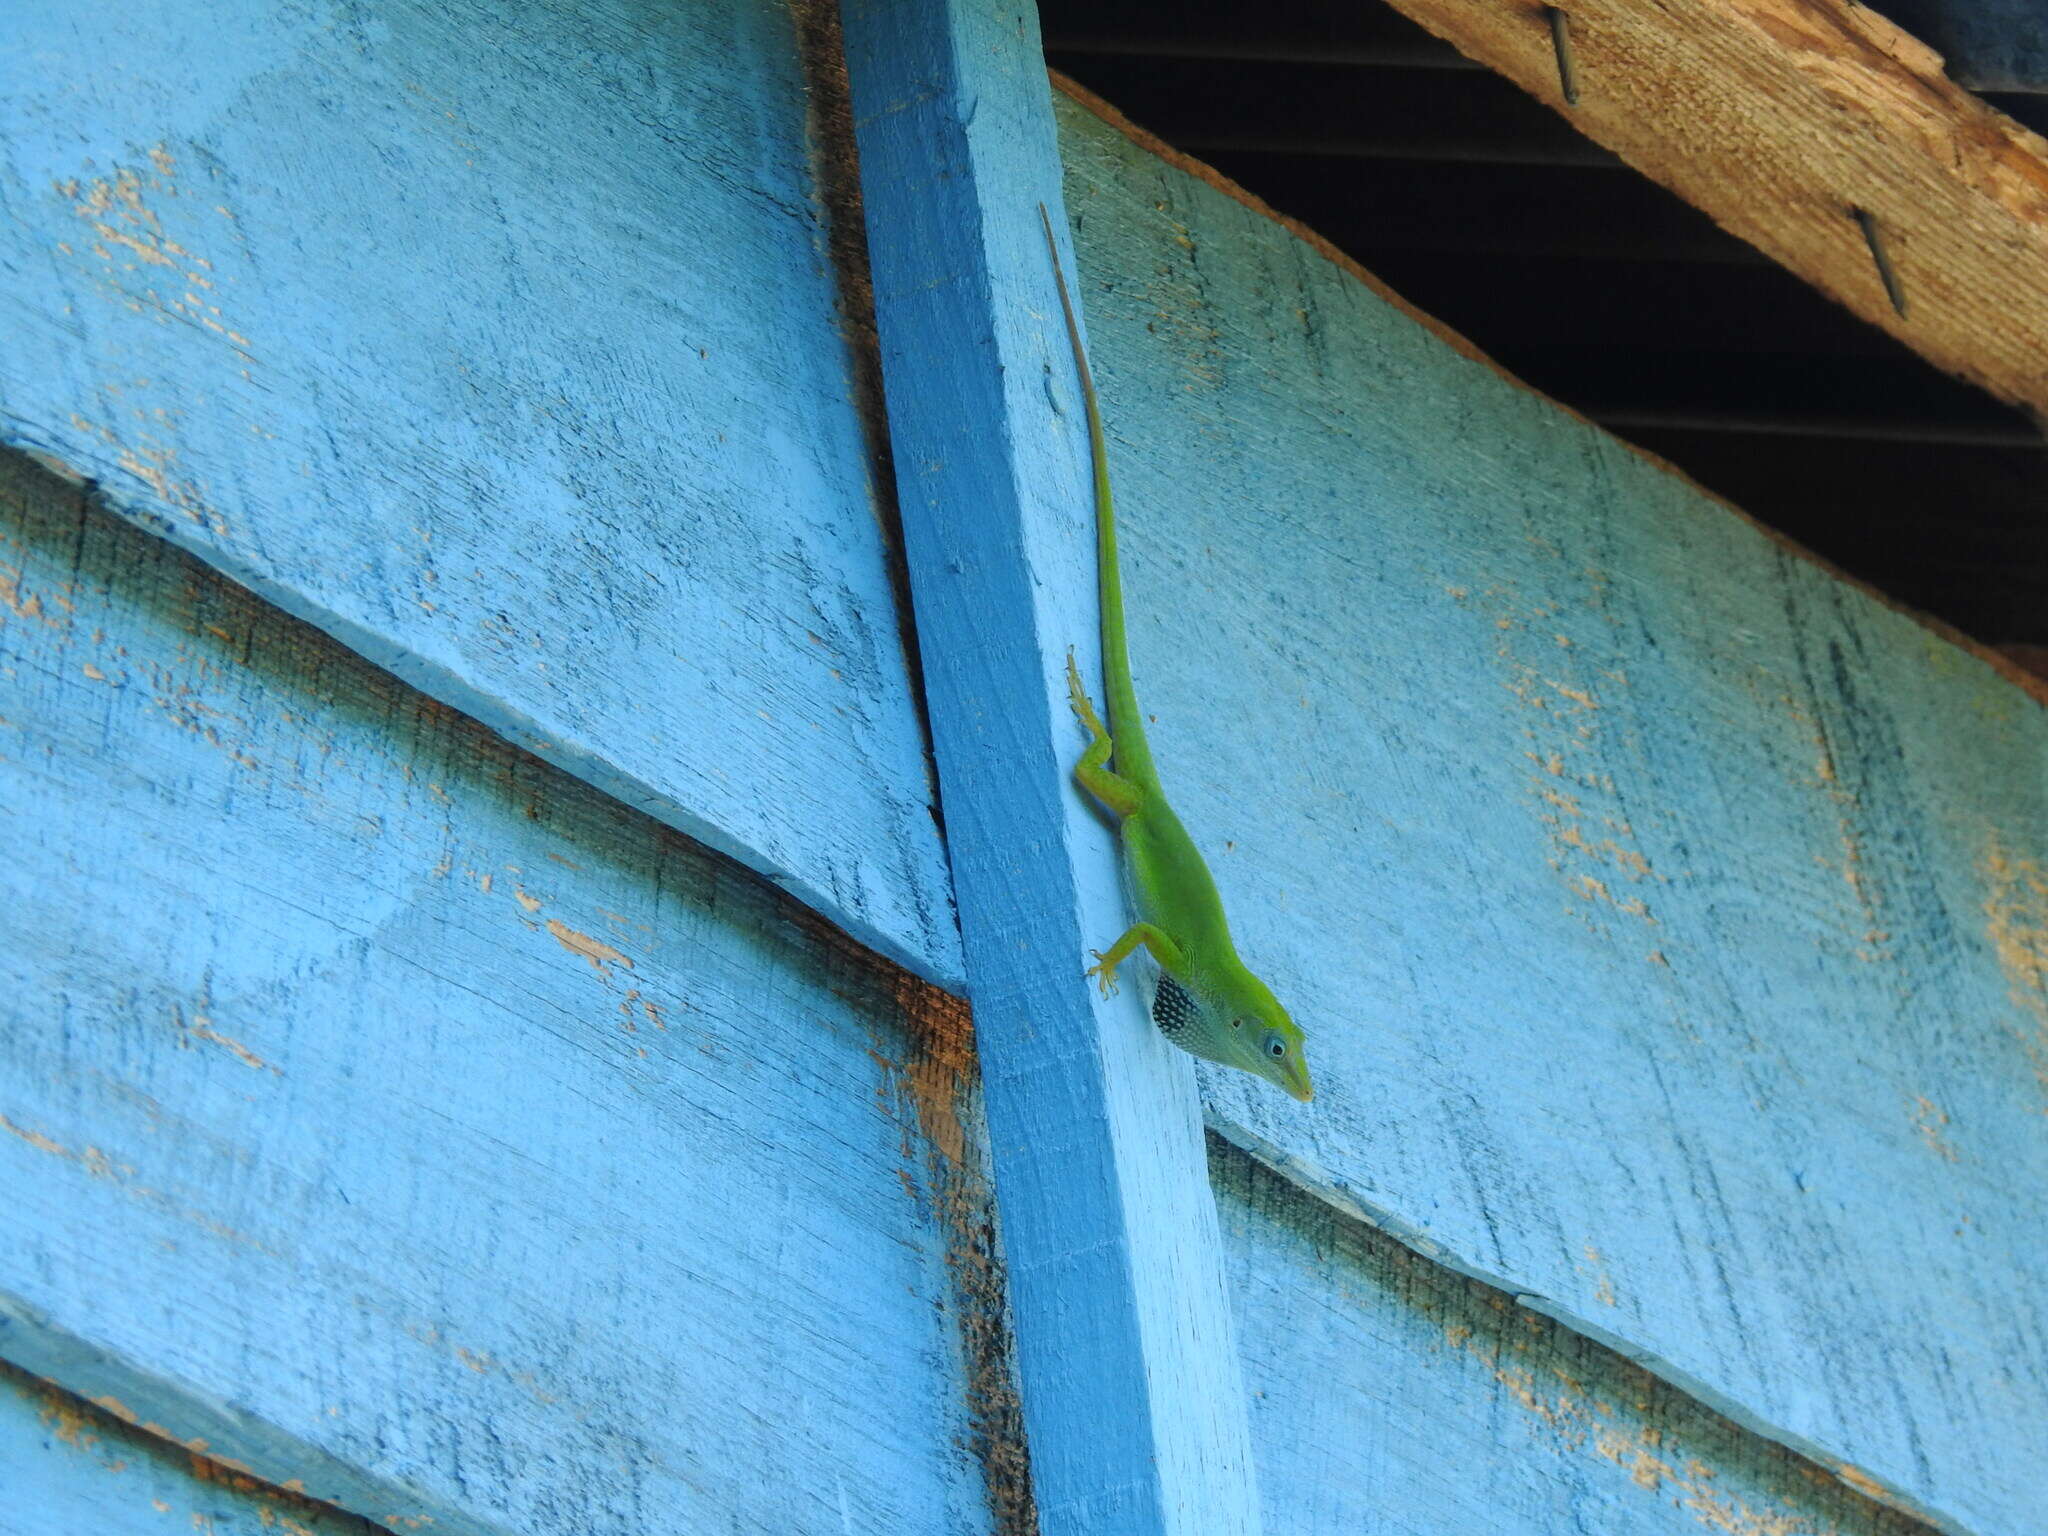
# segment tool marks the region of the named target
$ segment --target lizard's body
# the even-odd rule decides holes
[[[1072,707],[1092,739],[1074,768],[1076,780],[1117,818],[1124,864],[1138,920],[1091,967],[1106,993],[1114,989],[1116,968],[1142,944],[1162,968],[1153,1017],[1167,1037],[1191,1053],[1265,1077],[1301,1100],[1312,1096],[1300,1032],[1270,991],[1239,959],[1209,867],[1167,800],[1153,763],[1131,675],[1122,600],[1115,517],[1099,405],[1048,214],[1040,208],[1087,416],[1094,485],[1107,728],[1097,716],[1070,651],[1067,677]]]

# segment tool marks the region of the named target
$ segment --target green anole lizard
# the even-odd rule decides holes
[[[1192,1054],[1266,1078],[1303,1102],[1313,1097],[1301,1032],[1268,988],[1238,957],[1211,871],[1168,802],[1152,762],[1130,671],[1117,551],[1115,518],[1099,404],[1048,212],[1039,206],[1086,413],[1093,473],[1107,729],[1097,715],[1069,649],[1067,671],[1071,707],[1091,738],[1073,770],[1077,782],[1116,818],[1128,882],[1138,919],[1106,952],[1090,951],[1097,964],[1089,968],[1105,995],[1115,992],[1117,968],[1142,945],[1161,967],[1152,1017],[1166,1038]]]

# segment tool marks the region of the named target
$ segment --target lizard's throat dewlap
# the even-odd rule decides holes
[[[1171,1040],[1177,1040],[1197,1019],[1197,1006],[1193,998],[1171,975],[1160,972],[1152,1009],[1152,1017],[1159,1030]]]

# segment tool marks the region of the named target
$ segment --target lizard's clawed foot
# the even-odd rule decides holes
[[[1080,676],[1073,648],[1069,647],[1067,655],[1067,677],[1070,706],[1077,719],[1092,736],[1102,738],[1107,734],[1097,715]]]
[[[1102,952],[1090,950],[1090,954],[1099,963],[1088,968],[1085,974],[1097,978],[1100,995],[1105,998],[1118,995],[1119,988],[1115,978],[1116,965],[1106,960]]]

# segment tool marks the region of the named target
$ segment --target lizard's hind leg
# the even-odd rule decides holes
[[[1119,818],[1127,817],[1143,807],[1143,794],[1139,787],[1106,767],[1113,751],[1113,741],[1087,695],[1071,647],[1067,657],[1067,676],[1070,704],[1076,716],[1092,738],[1072,771],[1077,782]]]

